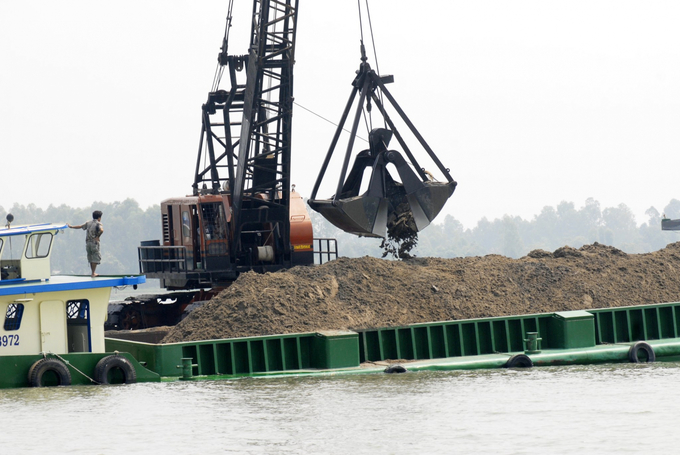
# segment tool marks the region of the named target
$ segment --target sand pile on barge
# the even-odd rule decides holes
[[[356,329],[395,326],[424,322],[633,305],[680,301],[680,241],[656,252],[644,254],[627,254],[615,248],[596,243],[579,248],[563,247],[551,252],[535,250],[519,260],[496,255],[452,259],[418,258],[400,262],[371,258],[344,258],[316,267],[298,267],[285,271],[264,274],[246,273],[221,294],[192,313],[168,333],[163,342],[172,342],[345,329]]]

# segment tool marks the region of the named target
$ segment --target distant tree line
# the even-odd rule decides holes
[[[597,201],[589,198],[583,207],[576,209],[573,202],[562,202],[555,207],[547,206],[530,220],[508,215],[492,220],[483,217],[474,228],[466,228],[450,214],[435,222],[418,234],[418,246],[411,252],[416,256],[446,258],[498,254],[518,259],[536,248],[551,251],[566,245],[576,248],[596,242],[616,247],[628,253],[641,253],[654,251],[680,239],[678,232],[661,231],[662,214],[652,206],[646,213],[648,220],[637,226],[633,212],[625,205],[602,209]],[[120,202],[108,203],[96,202],[85,208],[74,208],[64,205],[40,208],[33,204],[25,206],[16,204],[7,210],[0,206],[0,220],[4,226],[6,213],[12,213],[15,219],[13,224],[60,222],[78,225],[90,220],[93,210],[103,211],[102,263],[98,270],[101,274],[138,273],[137,248],[143,240],[161,239],[161,219],[159,206],[155,205],[144,210],[133,198]],[[85,232],[68,229],[60,233],[54,247],[53,269],[56,273],[88,274],[89,268],[85,257]],[[381,239],[357,237],[340,231],[310,209],[315,237],[337,238],[339,255],[349,257],[382,256]],[[680,201],[674,199],[662,210],[668,218],[680,218]]]
[[[680,234],[661,230],[662,213],[652,206],[646,211],[647,221],[638,226],[633,213],[625,204],[603,209],[596,200],[589,198],[581,209],[577,209],[573,202],[562,202],[555,207],[547,206],[531,220],[509,215],[491,221],[486,218],[480,219],[474,228],[466,228],[452,216],[448,215],[441,220],[437,220],[418,234],[418,245],[412,252],[415,256],[447,258],[498,254],[513,258],[520,258],[536,248],[551,251],[566,245],[576,248],[596,242],[616,247],[627,253],[641,253],[654,251],[680,239]],[[360,238],[340,231],[328,223],[319,214],[311,213],[317,237],[334,237],[338,239],[339,255],[351,257],[370,256],[381,257],[380,239]],[[673,199],[662,211],[669,218],[680,219],[680,201]]]

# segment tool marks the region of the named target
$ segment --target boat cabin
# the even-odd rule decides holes
[[[50,255],[53,239],[59,230],[67,227],[64,225],[40,224],[42,225],[22,226],[0,229],[0,279],[3,285],[27,281],[46,280],[50,279]]]
[[[121,277],[105,277],[50,275],[50,257],[55,238],[61,231],[67,228],[67,224],[39,224],[0,228],[0,315],[5,315],[0,331],[0,356],[36,354],[41,353],[65,354],[77,352],[105,353],[104,336],[104,323],[106,319],[111,286],[136,285],[145,281],[145,276]]]

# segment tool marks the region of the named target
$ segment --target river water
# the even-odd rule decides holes
[[[657,363],[533,368],[529,370],[485,370],[471,371],[244,379],[229,381],[200,381],[109,386],[93,386],[0,390],[0,454],[62,453],[75,454],[171,453],[192,454],[244,453],[248,454],[451,453],[539,454],[642,453],[672,454],[679,452],[677,426],[680,398],[680,363]]]

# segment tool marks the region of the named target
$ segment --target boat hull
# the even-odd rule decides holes
[[[128,353],[112,353],[75,353],[59,355],[48,354],[44,356],[40,354],[32,355],[0,356],[0,389],[9,388],[17,388],[33,386],[29,377],[29,371],[34,364],[46,358],[58,361],[65,365],[69,372],[71,380],[69,385],[82,385],[99,384],[96,380],[96,366],[103,359],[110,356],[118,356],[127,360],[134,369],[135,382],[157,382],[161,380],[159,375],[147,369]],[[122,377],[116,378],[114,374],[112,384],[125,382]],[[52,385],[49,380],[45,380],[45,385]]]

